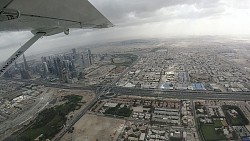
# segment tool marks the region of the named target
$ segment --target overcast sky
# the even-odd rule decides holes
[[[60,48],[74,48],[72,47],[98,42],[118,40],[138,38],[150,38],[178,36],[201,35],[232,35],[237,36],[250,34],[250,0],[90,0],[90,2],[110,20],[115,26],[107,29],[89,30],[73,30],[70,35],[66,36],[63,34],[47,37],[40,40],[27,51],[27,54],[33,54],[37,52],[42,52],[50,50],[54,50]],[[8,58],[11,53],[12,53],[33,35],[28,32],[13,32],[11,33],[0,33],[0,61]]]

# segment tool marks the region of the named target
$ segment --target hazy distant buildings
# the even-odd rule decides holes
[[[84,68],[86,68],[90,67],[93,63],[93,55],[91,54],[91,50],[89,49],[88,48],[87,52],[83,52],[81,56],[81,57],[83,64]]]
[[[41,61],[44,62],[46,62],[46,57],[41,57]]]
[[[23,79],[31,79],[31,77],[29,71],[25,69],[21,69],[20,72],[22,80]]]
[[[29,68],[25,55],[23,53],[23,57],[24,65],[25,70],[29,70]]]
[[[48,67],[47,62],[43,62],[43,75],[46,79],[48,72],[49,74],[49,70]]]
[[[74,47],[72,50],[73,54],[73,58],[76,59],[77,57],[76,49]]]
[[[65,67],[62,71],[62,81],[65,83],[69,83],[69,72]]]
[[[83,67],[85,67],[85,62],[86,60],[84,54],[82,52],[81,57]]]
[[[54,66],[56,75],[60,78],[62,78],[62,66],[60,58],[54,58]]]
[[[15,60],[14,66],[15,64],[15,68],[18,68],[16,61]]]
[[[12,78],[13,77],[12,72],[11,74],[9,70],[5,72],[4,75],[5,78]]]

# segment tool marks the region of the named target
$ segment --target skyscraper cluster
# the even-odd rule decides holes
[[[63,54],[65,55],[52,56],[46,57],[42,57],[42,62],[43,72],[42,76],[45,78],[49,76],[49,75],[53,75],[57,76],[61,80],[66,83],[69,83],[70,79],[76,78],[77,76],[77,72],[76,72],[74,55],[70,54]]]
[[[51,56],[41,57],[41,63],[40,61],[36,63],[35,62],[37,61],[33,61],[33,63],[28,64],[28,63],[24,54],[22,58],[24,62],[20,63],[15,62],[15,65],[10,70],[6,72],[5,77],[11,77],[16,75],[14,74],[19,74],[20,72],[21,78],[22,79],[30,79],[31,77],[31,73],[33,77],[33,73],[34,74],[38,76],[40,75],[43,79],[47,79],[50,80],[55,79],[55,80],[59,78],[60,82],[70,83],[78,80],[78,78],[82,78],[83,77],[79,77],[80,72],[82,75],[82,69],[90,67],[93,63],[93,54],[92,54],[90,49],[88,49],[78,54],[75,48],[71,52],[59,55],[55,55]]]

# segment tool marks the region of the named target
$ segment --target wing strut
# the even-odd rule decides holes
[[[46,34],[45,32],[39,32],[34,35],[36,36],[34,36],[29,40],[14,53],[0,68],[0,77],[5,73],[18,58],[30,47],[40,38]]]

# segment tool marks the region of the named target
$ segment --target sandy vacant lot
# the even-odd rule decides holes
[[[87,114],[81,118],[74,126],[74,128],[75,128],[73,133],[69,133],[65,134],[61,141],[107,141],[111,141],[116,140],[121,131],[124,126],[125,122],[125,120],[111,118],[100,116],[93,115],[89,114]]]

